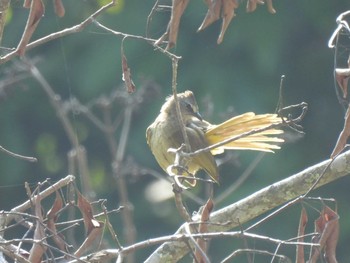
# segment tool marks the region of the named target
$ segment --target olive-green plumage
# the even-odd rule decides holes
[[[281,119],[275,114],[270,114],[256,115],[252,112],[243,114],[230,119],[219,125],[213,125],[201,118],[195,98],[191,91],[187,91],[177,94],[180,110],[191,149],[192,152],[209,146],[238,135],[254,130],[265,128],[273,124],[281,123]],[[169,148],[179,148],[184,142],[179,121],[177,114],[175,101],[173,95],[166,100],[162,107],[160,113],[156,119],[147,129],[146,134],[147,142],[152,152],[162,169],[166,171],[169,166],[174,164],[175,154],[168,152]],[[283,142],[283,138],[271,137],[269,135],[281,134],[284,131],[277,129],[269,129],[264,131],[255,133],[211,150],[194,156],[188,159],[186,165],[187,170],[194,176],[198,170],[203,170],[217,183],[219,179],[218,169],[213,155],[221,153],[226,149],[245,149],[271,152],[275,149],[279,149],[279,146],[273,143]],[[188,183],[194,187],[195,181],[189,179]]]

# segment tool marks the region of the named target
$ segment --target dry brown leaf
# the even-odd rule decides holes
[[[337,142],[333,151],[330,157],[333,158],[337,156],[338,154],[342,152],[347,142],[347,140],[350,136],[350,105],[349,103],[348,108],[345,117],[343,130],[341,132],[338,138]]]
[[[83,243],[77,250],[74,254],[76,257],[80,257],[85,251],[89,249],[89,247],[97,241],[100,239],[97,239],[101,236],[103,229],[103,222],[102,222],[95,220],[93,221],[95,221],[97,225],[92,230],[84,241]]]
[[[337,263],[336,256],[336,248],[339,237],[339,216],[337,213],[327,206],[323,209],[323,214],[325,219],[327,223],[326,227],[328,228],[329,235],[326,241],[325,250],[325,256],[327,260],[328,263]]]
[[[303,236],[305,235],[305,228],[308,221],[308,218],[307,213],[304,207],[302,207],[302,209],[300,217],[298,232],[298,237],[301,237],[299,238],[298,238],[297,242],[303,242],[304,240]],[[303,245],[297,245],[296,250],[296,263],[305,263],[305,260],[304,249]]]
[[[41,199],[39,195],[35,200],[35,205],[34,203],[35,209],[35,215],[37,218],[35,230],[33,239],[37,241],[43,240],[42,241],[44,244],[45,235],[45,231],[43,225],[43,220],[41,204]],[[47,248],[48,247],[44,246],[41,242],[35,242],[32,247],[30,251],[30,255],[28,259],[30,262],[35,263],[40,263],[45,252]]]
[[[339,216],[337,213],[327,206],[325,206],[321,212],[320,216],[315,222],[315,231],[320,234],[317,241],[320,245],[320,247],[312,251],[312,256],[309,262],[317,262],[320,255],[321,251],[325,250],[325,256],[328,263],[337,263],[336,256],[336,246],[338,241],[339,233]]]
[[[62,251],[68,252],[68,249],[65,242],[64,241],[64,237],[61,235],[57,234],[56,224],[55,224],[58,218],[58,212],[62,209],[63,205],[63,201],[60,195],[56,190],[56,197],[53,205],[51,209],[48,211],[47,216],[47,226],[50,231],[52,235],[52,239],[59,249],[64,250]]]
[[[57,16],[62,17],[65,15],[65,9],[63,5],[62,0],[53,0],[54,4],[54,6],[55,12]]]
[[[31,0],[24,0],[24,2],[23,7],[29,9],[31,5]]]
[[[206,2],[208,6],[208,10],[206,15],[201,25],[198,29],[197,31],[200,31],[204,29],[211,24],[216,21],[220,18],[221,8],[222,4],[222,0],[214,0],[212,1],[208,0]]]
[[[217,40],[218,44],[222,43],[226,31],[230,23],[235,15],[235,10],[239,5],[239,0],[204,0],[204,1],[208,7],[208,10],[204,19],[197,31],[200,31],[204,29],[214,22],[218,20],[221,15],[222,20],[222,24],[219,36]],[[170,20],[168,24],[166,32],[155,42],[155,45],[159,45],[168,39],[168,44],[166,49],[170,49],[176,44],[179,27],[181,18],[185,9],[186,9],[189,0],[172,0],[172,11]],[[265,4],[264,0],[248,0],[246,8],[247,12],[252,12],[256,10],[257,4]],[[274,14],[276,11],[273,6],[272,0],[266,0],[267,8],[270,13]]]
[[[248,12],[252,12],[256,10],[258,4],[261,5],[262,5],[266,2],[263,0],[248,0],[247,2],[246,11]],[[266,0],[267,7],[268,11],[272,14],[275,14],[276,12],[276,11],[273,6],[272,0]]]
[[[82,253],[88,249],[91,245],[101,234],[103,230],[103,222],[97,221],[93,216],[92,206],[91,205],[89,201],[83,197],[79,191],[77,189],[78,199],[77,205],[81,212],[83,216],[84,225],[86,230],[87,236],[84,242],[83,243],[74,254],[74,255],[78,257],[82,255]]]
[[[131,72],[129,66],[128,68],[127,60],[124,54],[123,49],[122,50],[122,79],[125,83],[126,87],[128,93],[134,93],[136,89],[135,85],[131,77]]]
[[[32,0],[31,2],[29,15],[27,21],[22,37],[17,47],[16,51],[18,52],[19,56],[23,56],[25,53],[26,47],[30,40],[40,20],[44,13],[44,6],[41,0]],[[29,4],[26,0],[25,5]]]
[[[61,210],[63,206],[63,202],[61,197],[59,193],[56,190],[56,197],[53,205],[49,211],[48,210],[47,215],[48,221],[52,220],[55,221],[57,220],[57,213]]]
[[[205,205],[202,207],[201,216],[201,222],[208,222],[210,218],[210,215],[212,211],[214,206],[213,202],[211,198],[209,198]],[[206,262],[202,255],[203,250],[205,253],[207,250],[207,243],[205,239],[201,238],[200,237],[197,241],[198,245],[201,249],[202,251],[198,251],[198,249],[196,249],[195,254],[196,262],[202,263]],[[199,228],[198,232],[200,233],[204,233],[208,232],[208,224],[204,223],[205,224],[199,224]]]
[[[266,0],[267,6],[268,11],[272,14],[275,14],[276,12],[276,11],[273,6],[272,0]]]
[[[95,219],[93,218],[93,214],[92,207],[89,201],[83,197],[81,193],[77,190],[77,194],[78,198],[77,205],[83,216],[83,220],[85,228],[86,234],[89,235],[91,231],[95,228]]]
[[[236,8],[238,8],[238,4],[239,5],[237,0],[225,0],[224,2],[223,0],[222,15],[221,14],[222,18],[223,19],[221,29],[217,42],[218,44],[222,43],[225,33],[228,27],[228,26],[235,15],[234,10]]]
[[[160,44],[167,39],[168,39],[168,43],[166,48],[167,50],[171,48],[176,45],[177,38],[180,22],[182,15],[188,4],[189,0],[172,0],[172,7],[171,16],[166,32],[155,42],[155,46]]]
[[[348,82],[350,75],[350,68],[337,68],[335,71],[335,77],[338,84],[343,93],[343,98],[346,98],[347,96],[347,92]]]
[[[264,4],[264,1],[262,0],[248,0],[247,2],[246,11],[249,12],[254,12],[256,10],[257,4],[261,4],[260,5]]]
[[[168,41],[167,49],[171,48],[176,44],[177,38],[180,22],[182,15],[188,4],[189,0],[173,0],[173,4],[171,17],[170,21]]]

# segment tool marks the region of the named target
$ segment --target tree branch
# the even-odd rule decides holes
[[[61,188],[75,181],[75,177],[73,175],[69,175],[64,178],[63,178],[54,184],[33,197],[32,200],[29,200],[22,204],[10,210],[12,214],[8,214],[6,217],[6,221],[4,225],[8,225],[12,220],[16,218],[16,212],[23,212],[28,209],[31,208],[32,204],[31,201],[35,203],[36,198],[40,195],[40,198],[43,199],[49,196],[56,191]]]
[[[262,214],[306,193],[309,189],[320,176],[322,177],[316,188],[329,183],[350,173],[350,151],[347,151],[333,160],[332,159],[321,162],[285,179],[268,186],[241,200],[217,211],[211,214],[210,222],[213,224],[208,225],[208,232],[218,232],[227,231],[236,227]],[[166,262],[176,262],[189,252],[189,248],[185,242],[177,241],[164,242],[157,250],[153,252],[145,262],[147,263]],[[175,234],[183,233],[185,225],[182,225]],[[198,222],[199,218],[193,218],[194,222]]]
[[[26,50],[28,50],[55,39],[71,34],[79,32],[83,30],[90,24],[103,12],[107,9],[115,5],[115,0],[112,0],[112,1],[102,7],[96,11],[86,19],[79,24],[62,30],[51,34],[34,41],[30,43],[26,46]],[[17,49],[16,49],[11,52],[1,57],[0,58],[0,64],[2,64],[10,60],[14,57],[19,55],[17,51]]]

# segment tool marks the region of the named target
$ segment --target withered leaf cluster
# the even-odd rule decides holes
[[[329,206],[324,206],[321,212],[319,217],[314,221],[316,237],[315,235],[312,242],[319,245],[316,246],[310,251],[309,260],[308,262],[313,263],[318,262],[322,254],[325,258],[327,263],[337,263],[336,256],[336,248],[338,240],[339,234],[339,216],[336,211],[332,210]],[[304,242],[305,230],[308,220],[307,211],[303,208],[301,212],[298,235],[300,237],[297,242]],[[305,263],[304,249],[302,245],[298,245],[296,255],[296,263]]]
[[[205,0],[208,10],[206,15],[203,21],[198,30],[200,31],[206,28],[214,22],[222,18],[222,23],[221,30],[217,42],[218,44],[222,43],[226,31],[230,23],[235,16],[235,11],[239,6],[241,2],[240,0]],[[157,40],[156,44],[160,44],[167,40],[167,49],[171,48],[176,44],[179,27],[181,18],[188,4],[189,0],[173,0],[172,3],[171,15],[166,32]],[[276,12],[272,4],[272,0],[247,0],[246,11],[251,12],[255,11],[258,4],[266,4],[268,11],[273,14]]]
[[[22,224],[30,228],[27,234],[33,231],[33,236],[32,243],[27,237],[27,242],[32,244],[29,251],[21,248],[21,244],[12,246],[10,250],[15,250],[20,252],[12,255],[19,259],[26,259],[30,262],[37,263],[43,262],[46,258],[50,262],[55,262],[63,257],[67,260],[80,257],[89,250],[96,249],[96,240],[100,241],[104,227],[104,222],[97,220],[94,215],[92,205],[75,187],[71,186],[78,200],[71,199],[68,203],[63,201],[62,195],[56,190],[56,196],[50,209],[46,212],[42,202],[41,194],[31,195],[32,215],[23,213],[21,219],[23,220]],[[77,226],[82,220],[85,230],[85,238],[79,247],[75,248],[71,245],[68,230]],[[77,208],[82,216],[81,220],[73,218],[71,222],[59,220],[63,213],[73,208]],[[12,253],[7,253],[9,249],[5,251],[6,255],[11,257]],[[4,233],[8,228],[4,228]],[[14,227],[10,225],[9,228]],[[12,242],[15,244],[19,242]],[[54,256],[53,251],[57,257]],[[15,240],[21,240],[19,238]]]

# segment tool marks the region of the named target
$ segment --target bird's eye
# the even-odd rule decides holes
[[[188,111],[193,112],[194,112],[192,106],[188,103],[186,103],[186,107]]]

